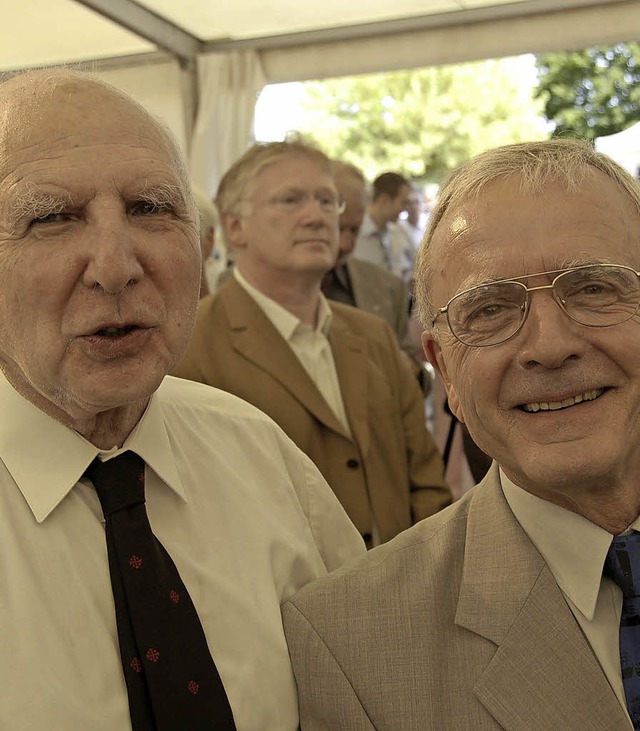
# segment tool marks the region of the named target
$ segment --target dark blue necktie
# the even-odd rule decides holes
[[[144,461],[134,453],[128,451],[106,462],[95,459],[86,471],[99,497],[106,522],[106,539],[120,650],[128,696],[133,731],[235,731],[232,712],[222,683],[208,648],[206,638],[194,605],[172,559],[153,533],[147,517],[144,493]]]
[[[606,557],[604,571],[620,588],[623,594],[623,602],[619,634],[621,671],[628,711],[635,729],[640,729],[640,533],[634,531],[628,535],[615,536]]]

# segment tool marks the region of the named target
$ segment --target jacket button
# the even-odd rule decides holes
[[[351,458],[347,460],[346,465],[349,469],[353,469],[353,470],[357,469],[360,465],[359,461],[356,459]]]

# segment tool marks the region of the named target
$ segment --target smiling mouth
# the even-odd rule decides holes
[[[540,411],[555,411],[569,408],[578,404],[595,400],[601,396],[605,391],[604,387],[601,389],[590,390],[573,397],[569,397],[560,401],[550,402],[533,402],[516,407],[527,413],[536,413]]]

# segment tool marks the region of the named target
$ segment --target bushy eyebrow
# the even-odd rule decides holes
[[[38,218],[61,212],[74,203],[71,195],[65,192],[53,193],[45,191],[34,184],[18,193],[12,201],[9,213],[13,221]],[[153,184],[145,182],[142,186],[125,196],[125,202],[134,202],[143,200],[159,207],[170,207],[185,211],[189,207],[182,186],[168,182]]]
[[[187,204],[184,193],[181,186],[173,183],[166,182],[159,184],[146,184],[134,193],[128,196],[131,200],[144,200],[160,207],[167,206],[186,208]]]
[[[46,192],[35,186],[31,186],[17,195],[11,204],[10,213],[11,220],[18,221],[16,220],[31,219],[41,217],[63,211],[71,202],[70,196],[63,194],[54,194]]]

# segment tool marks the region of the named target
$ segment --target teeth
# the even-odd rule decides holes
[[[594,400],[604,393],[604,389],[598,389],[596,390],[591,390],[579,395],[554,402],[534,402],[523,405],[522,408],[525,412],[531,413],[535,413],[539,411],[551,411],[563,409],[580,403],[584,401],[589,401]]]

